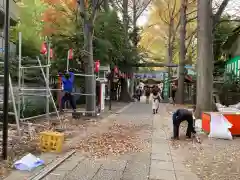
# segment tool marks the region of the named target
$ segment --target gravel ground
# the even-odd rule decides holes
[[[198,175],[201,180],[240,180],[240,137],[235,137],[233,141],[228,140],[214,139],[209,139],[206,134],[200,134],[199,136],[202,142],[201,144],[195,143],[191,141],[186,140],[184,136],[186,131],[186,123],[182,123],[180,132],[181,134],[180,141],[176,141],[172,142],[172,149],[174,153],[179,154],[185,159],[185,165],[193,172]],[[174,106],[168,105],[167,111],[172,111],[175,109],[179,108],[179,106]],[[168,128],[164,129],[170,133],[172,131]]]

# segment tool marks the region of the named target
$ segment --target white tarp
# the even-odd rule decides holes
[[[30,171],[35,168],[44,164],[44,161],[36,157],[30,153],[28,154],[19,160],[14,163],[15,168],[19,170],[26,171]]]
[[[228,129],[232,127],[232,125],[222,114],[218,113],[211,113],[210,131],[210,133],[208,137],[212,138],[216,138],[232,140],[232,136],[230,131]]]

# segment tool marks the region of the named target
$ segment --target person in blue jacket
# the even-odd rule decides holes
[[[63,77],[62,73],[59,73],[60,77],[61,75],[62,81],[64,94],[61,100],[61,104],[60,111],[64,111],[63,110],[65,106],[65,102],[68,101],[69,101],[72,108],[75,113],[76,109],[76,105],[75,103],[74,96],[72,94],[74,79],[74,73],[72,72],[66,72]]]

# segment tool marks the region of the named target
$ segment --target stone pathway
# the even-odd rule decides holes
[[[151,132],[141,133],[141,138],[146,141],[150,142],[151,148],[144,150],[146,151],[123,155],[118,157],[109,157],[105,159],[94,160],[83,157],[79,152],[75,154],[54,170],[54,171],[44,178],[44,180],[198,180],[195,174],[191,173],[188,169],[185,168],[181,155],[177,155],[171,147],[169,143],[169,131],[166,133],[166,128],[171,130],[171,119],[166,109],[166,104],[160,104],[160,112],[156,115],[152,115],[151,105],[140,102],[136,102],[127,107],[120,113],[114,116],[118,123],[123,123],[123,124],[131,122],[137,125],[147,125],[151,127]]]
[[[167,113],[166,106],[162,103],[160,107],[160,111],[153,119],[153,128],[154,126],[152,137],[152,152],[151,156],[150,179],[153,180],[198,180],[197,176],[189,171],[184,165],[183,162],[184,160],[182,156],[181,158],[181,154],[177,154],[172,148],[169,142],[169,141],[171,134],[168,134],[170,128],[171,129],[172,128],[171,119],[168,112]]]

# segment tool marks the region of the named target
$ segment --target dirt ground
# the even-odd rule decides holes
[[[99,152],[103,152],[112,149],[112,154],[120,153],[127,151],[138,151],[142,149],[137,147],[134,143],[137,142],[137,138],[134,137],[134,133],[129,133],[134,129],[137,131],[141,131],[141,127],[134,127],[130,125],[123,126],[118,124],[114,119],[114,115],[111,119],[111,115],[115,113],[122,108],[128,104],[124,103],[114,103],[111,111],[106,110],[100,117],[89,119],[74,119],[71,117],[71,113],[67,113],[61,116],[62,122],[61,126],[59,122],[55,117],[51,117],[50,121],[51,125],[48,124],[48,121],[44,120],[40,120],[32,121],[34,123],[39,125],[37,126],[31,126],[32,133],[30,133],[28,125],[22,126],[23,136],[19,138],[17,134],[16,128],[10,128],[9,131],[8,153],[9,157],[8,161],[3,162],[2,160],[0,163],[0,179],[6,176],[11,170],[14,162],[27,153],[31,153],[36,155],[40,155],[39,142],[39,132],[43,131],[52,130],[60,131],[64,134],[65,140],[63,148],[63,153],[76,148],[80,151],[86,151],[86,155],[99,157],[109,154],[99,154]],[[101,143],[102,139],[108,139],[107,145],[114,144],[118,147],[111,147],[104,149],[105,146],[101,146],[100,150],[94,145],[98,142]],[[89,153],[91,147],[96,149],[93,152]],[[116,152],[118,148],[122,152]],[[130,148],[126,150],[128,146]],[[127,139],[126,141],[122,139]]]
[[[191,169],[191,171],[198,175],[201,180],[239,180],[240,178],[239,173],[240,175],[240,137],[234,137],[233,141],[229,140],[213,139],[208,138],[208,135],[204,133],[199,135],[202,143],[200,144],[185,139],[186,123],[182,123],[180,132],[181,134],[180,141],[171,142],[172,146],[172,151],[177,154],[181,155],[184,158],[186,166]],[[175,109],[179,108],[179,106],[169,106],[168,110],[172,111]],[[171,129],[165,129],[168,130],[171,134]]]

